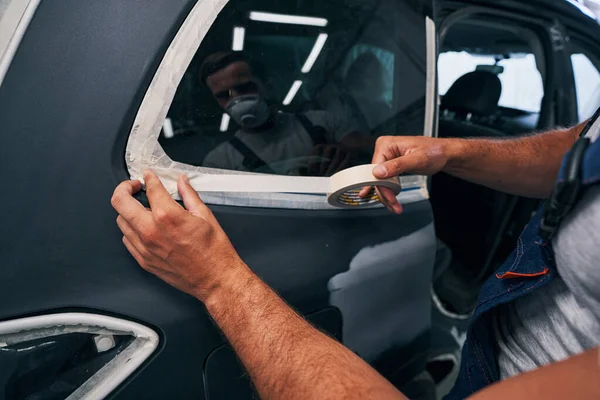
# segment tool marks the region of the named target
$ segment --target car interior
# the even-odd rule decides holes
[[[541,124],[543,85],[545,78],[545,59],[542,45],[535,31],[514,21],[488,20],[479,16],[460,20],[449,27],[447,34],[442,40],[438,65],[440,78],[439,137],[474,138],[478,137],[503,138],[535,131]],[[448,309],[465,315],[473,309],[483,279],[506,258],[514,246],[516,238],[537,205],[537,201],[503,193],[453,177],[441,172],[431,178],[431,199],[438,238],[451,254],[450,267],[438,277],[434,285],[437,294]],[[453,73],[464,72],[441,94],[444,76]],[[535,83],[524,87],[523,78]]]
[[[508,92],[514,89],[514,81],[514,70],[518,68],[520,74],[526,73],[528,78],[539,79],[540,84],[545,78],[545,66],[544,49],[536,31],[523,26],[515,25],[515,20],[509,23],[471,17],[452,24],[444,38],[440,52],[440,68],[445,67],[441,60],[450,53],[466,53],[475,59],[480,58],[481,62],[472,73],[467,73],[453,83],[449,90],[441,96],[440,119],[444,121],[467,121],[478,127],[491,129],[486,134],[493,134],[493,130],[500,136],[530,132],[537,128],[540,116],[542,92],[521,94],[522,97],[530,97],[531,101],[507,99]],[[528,57],[532,62],[527,71],[518,61]]]
[[[255,60],[259,60],[269,94],[268,102],[281,112],[299,114],[317,110],[326,112],[349,129],[369,138],[394,132],[422,133],[424,124],[426,65],[406,34],[424,38],[424,33],[418,25],[406,23],[417,14],[400,3],[385,1],[370,1],[353,4],[345,1],[315,2],[305,12],[327,18],[327,27],[261,23],[248,18],[249,12],[262,9],[259,1],[234,1],[227,4],[207,34],[179,86],[167,118],[172,128],[162,134],[159,141],[167,154],[174,160],[202,167],[205,156],[220,144],[231,139],[240,128],[218,106],[208,88],[199,81],[199,69],[206,57],[214,53],[230,49],[232,33],[235,27],[244,29],[243,52]],[[283,13],[302,13],[294,5],[278,4],[275,8],[271,2],[264,2],[264,8]],[[326,39],[312,65],[305,71],[307,61],[319,40]],[[302,83],[289,102],[285,101],[295,81]],[[403,30],[392,20],[405,21]],[[389,18],[382,21],[382,7]]]

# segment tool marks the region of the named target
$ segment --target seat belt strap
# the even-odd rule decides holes
[[[261,172],[270,173],[274,173],[265,161],[264,161],[253,151],[244,143],[239,139],[234,137],[228,141],[243,157],[242,165],[250,171],[256,171],[257,169],[261,169]]]

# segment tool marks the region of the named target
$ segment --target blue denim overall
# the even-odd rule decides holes
[[[462,351],[461,369],[454,387],[445,399],[463,399],[484,387],[500,380],[498,363],[496,357],[496,339],[493,333],[493,309],[498,306],[513,301],[534,291],[551,282],[558,274],[551,242],[540,234],[540,227],[544,211],[542,207],[530,221],[518,239],[517,247],[505,263],[484,283],[467,332],[467,338]],[[600,183],[600,139],[584,147],[581,160],[577,185],[577,193],[573,198],[574,202],[578,201],[587,188]],[[557,187],[570,178],[569,156],[576,150],[572,150],[564,159],[557,183]]]

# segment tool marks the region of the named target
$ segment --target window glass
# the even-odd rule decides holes
[[[502,84],[502,91],[498,105],[504,107],[525,111],[538,113],[540,109],[544,91],[542,78],[537,68],[534,54],[510,54],[510,58],[500,60],[497,64],[503,68],[503,72],[498,75]],[[492,66],[496,64],[496,58],[492,56],[470,54],[466,51],[458,52],[451,51],[440,54],[438,64],[439,68],[439,89],[440,95],[444,95],[457,79],[470,72],[475,71],[478,66],[487,65]]]
[[[54,400],[65,399],[132,343],[134,337],[127,335],[106,335],[102,336],[83,333],[71,333],[40,338],[7,345],[0,348],[0,387],[2,387],[7,399],[41,399]],[[109,343],[102,343],[97,338],[110,338]]]
[[[582,53],[575,53],[571,57],[573,68],[577,98],[579,123],[590,118],[600,105],[600,74],[598,70],[587,56]]]
[[[353,46],[346,58],[344,66],[345,76],[351,79],[355,70],[361,65],[361,61],[365,63],[371,62],[381,69],[380,73],[382,78],[382,83],[383,91],[382,96],[389,108],[392,106],[394,82],[394,70],[395,58],[393,52],[380,48],[364,44],[358,44]]]
[[[424,125],[426,76],[425,15],[415,3],[390,0],[339,0],[296,2],[232,0],[225,6],[208,32],[180,84],[164,124],[159,143],[172,160],[196,166],[245,171],[304,176],[326,176],[351,166],[370,162],[376,137],[396,132],[422,135]]]

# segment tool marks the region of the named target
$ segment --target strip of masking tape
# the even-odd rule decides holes
[[[330,205],[342,208],[355,208],[369,206],[379,201],[375,191],[371,191],[367,197],[362,198],[357,195],[363,187],[368,186],[386,187],[392,190],[395,195],[400,194],[401,188],[399,176],[383,179],[376,178],[372,172],[376,164],[367,164],[346,169],[339,172],[330,177],[297,177],[266,175],[259,174],[243,175],[189,174],[188,178],[192,187],[198,192],[255,192],[264,193],[269,192],[315,194],[325,194]]]

